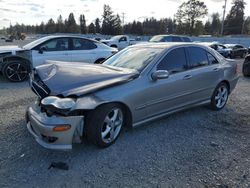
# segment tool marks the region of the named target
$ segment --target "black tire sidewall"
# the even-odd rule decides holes
[[[110,103],[110,104],[101,105],[101,106],[92,111],[87,114],[85,122],[86,124],[85,129],[84,129],[88,140],[99,147],[103,148],[107,147],[111,145],[116,141],[120,134],[124,125],[126,120],[124,110],[122,106],[118,104],[114,103]],[[123,124],[119,133],[117,136],[112,142],[108,143],[104,142],[102,139],[101,134],[104,120],[107,114],[114,108],[118,108],[122,110],[123,116]]]
[[[3,76],[8,80],[12,82],[22,82],[27,79],[30,71],[30,69],[27,63],[26,63],[22,61],[11,61],[6,63],[5,63],[2,69]],[[27,71],[27,74],[24,79],[23,79],[19,81],[18,80],[16,81],[12,80],[8,78],[7,74],[6,70],[7,72],[7,67],[11,65],[12,65],[15,64],[22,64],[22,66],[26,67]]]

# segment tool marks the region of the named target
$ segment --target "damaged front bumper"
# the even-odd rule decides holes
[[[77,143],[81,142],[83,132],[84,120],[84,116],[70,116],[66,117],[62,116],[54,115],[50,117],[45,113],[42,113],[40,108],[37,104],[33,106],[28,108],[26,113],[27,127],[28,131],[32,134],[37,142],[42,146],[46,148],[51,149],[63,150],[72,149],[72,143]],[[59,127],[61,126],[66,126],[71,127],[67,130],[61,131],[55,131],[55,127]]]

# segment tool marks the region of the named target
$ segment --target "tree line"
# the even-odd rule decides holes
[[[102,34],[111,35],[125,34],[144,35],[169,34],[174,34],[191,35],[195,36],[200,35],[210,35],[217,36],[221,34],[222,21],[219,13],[212,14],[204,24],[201,20],[208,15],[208,10],[206,4],[200,0],[188,0],[180,5],[173,19],[171,18],[157,19],[153,17],[147,18],[143,21],[134,21],[123,25],[119,14],[114,13],[109,5],[104,5],[102,17],[100,18],[96,18],[93,22],[88,25],[86,23],[85,15],[81,14],[79,18],[79,22],[77,22],[73,13],[69,14],[68,18],[64,20],[60,14],[56,21],[51,18],[45,23],[43,22],[39,25],[31,25],[17,24],[13,26],[11,25],[7,28],[3,29],[2,32],[12,33],[15,32],[22,32],[32,34],[72,33],[88,34],[86,33],[94,34],[98,33]],[[246,2],[243,0],[233,0],[231,9],[225,19],[224,26],[224,35],[246,34],[250,34],[250,16],[246,17],[244,13]]]

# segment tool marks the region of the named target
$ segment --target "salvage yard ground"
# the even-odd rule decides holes
[[[84,144],[74,145],[73,151],[54,151],[45,149],[38,145],[33,138],[27,131],[24,117],[27,106],[35,100],[35,96],[30,89],[27,82],[23,83],[9,83],[0,76],[0,187],[165,187],[250,187],[250,79],[241,76],[237,86],[230,97],[228,104],[222,111],[216,112],[204,107],[200,107],[174,114],[160,120],[155,121],[134,129],[125,130],[114,145],[106,149],[100,149],[84,141]],[[48,168],[52,162],[66,162],[69,166],[69,171]],[[240,65],[243,60],[239,60]]]

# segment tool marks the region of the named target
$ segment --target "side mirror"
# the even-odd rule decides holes
[[[43,54],[44,51],[46,51],[46,47],[45,46],[41,46],[43,47],[40,47],[38,52],[41,54]]]
[[[166,70],[158,70],[156,71],[151,74],[151,76],[152,80],[157,81],[155,80],[162,79],[167,79],[169,76],[169,72]]]

